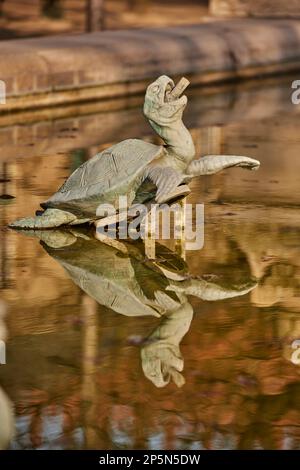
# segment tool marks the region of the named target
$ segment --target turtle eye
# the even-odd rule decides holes
[[[160,88],[159,85],[154,85],[152,89],[152,92],[156,94],[158,93]]]

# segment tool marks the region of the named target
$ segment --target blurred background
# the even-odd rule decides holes
[[[159,26],[192,23],[198,23],[208,19],[209,13],[209,0],[189,0],[185,1],[175,0],[0,0],[0,38],[5,39],[46,35],[71,32],[79,32],[155,26]]]
[[[282,0],[246,0],[127,0],[0,0],[0,39],[41,36],[45,35],[104,30],[114,30],[118,29],[198,23],[226,17],[294,17],[300,17],[300,0],[292,0],[287,3]]]

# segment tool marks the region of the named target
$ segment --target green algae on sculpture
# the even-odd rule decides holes
[[[256,170],[260,165],[259,161],[245,156],[211,155],[195,160],[195,147],[190,133],[182,122],[183,112],[187,104],[187,97],[182,94],[189,82],[184,78],[176,85],[168,76],[161,76],[147,88],[144,105],[144,114],[155,131],[164,141],[164,145],[156,145],[136,139],[125,140],[101,152],[75,170],[57,192],[41,205],[44,211],[40,216],[19,219],[9,225],[14,228],[35,229],[48,229],[66,225],[76,225],[96,221],[103,217],[98,208],[104,204],[111,204],[118,210],[119,196],[126,196],[129,209],[135,203],[155,202],[159,204],[172,201],[179,197],[185,197],[190,191],[187,185],[193,177],[213,174],[227,168],[237,166]]]

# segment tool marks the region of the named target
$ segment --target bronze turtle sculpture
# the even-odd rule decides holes
[[[9,225],[17,229],[49,229],[65,225],[76,225],[88,222],[95,222],[104,216],[98,211],[102,204],[111,204],[118,210],[120,196],[127,196],[128,209],[137,202],[142,204],[152,200],[157,203],[164,203],[189,194],[189,189],[186,184],[195,176],[213,174],[230,167],[238,166],[250,169],[257,169],[261,163],[257,160],[242,156],[211,155],[195,160],[195,147],[190,133],[182,122],[183,112],[187,104],[187,98],[183,93],[189,82],[182,78],[176,87],[173,80],[166,76],[161,76],[147,88],[144,105],[144,114],[152,127],[165,143],[164,145],[157,145],[137,139],[127,139],[99,153],[75,170],[56,193],[40,206],[45,210],[40,215],[16,220]]]

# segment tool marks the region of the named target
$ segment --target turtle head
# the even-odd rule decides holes
[[[175,98],[172,94],[172,91],[175,87],[174,81],[167,76],[163,75],[154,82],[148,86],[145,97],[144,108],[144,114],[149,121],[159,126],[167,126],[176,122],[181,121],[184,110],[187,104],[187,97],[184,95],[179,97],[177,92]]]

